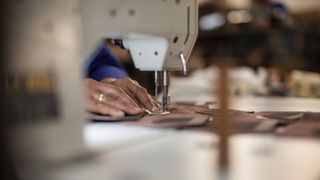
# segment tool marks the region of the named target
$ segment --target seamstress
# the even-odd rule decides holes
[[[123,66],[110,51],[106,45],[101,45],[101,47],[96,51],[87,67],[87,74],[84,80],[87,96],[86,104],[89,111],[102,114],[114,116],[123,116],[126,114],[137,114],[142,112],[146,109],[150,111],[155,111],[159,110],[159,105],[138,82],[129,78]]]

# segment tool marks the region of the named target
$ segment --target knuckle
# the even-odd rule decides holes
[[[137,82],[137,81],[130,78],[126,78],[126,81],[132,84],[136,84]]]
[[[118,84],[127,83],[128,81],[128,79],[126,78],[121,78],[123,79],[119,79],[116,81]]]
[[[139,85],[138,81],[134,80],[131,80],[133,84]]]
[[[127,77],[128,78],[124,78],[121,80],[125,81],[129,81],[130,83],[131,79]]]
[[[109,86],[108,89],[108,93],[113,94],[117,94],[120,90],[119,89],[121,88],[114,86]]]
[[[145,88],[141,87],[139,87],[138,90],[141,94],[147,94],[147,90]]]

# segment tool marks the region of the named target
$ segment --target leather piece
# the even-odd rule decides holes
[[[149,127],[162,128],[182,128],[202,126],[208,123],[210,119],[210,116],[201,114],[195,112],[195,110],[207,110],[207,106],[205,106],[183,105],[172,105],[174,106],[170,106],[170,113],[165,115],[147,115],[143,117],[138,121],[134,122],[126,122],[126,124],[129,124]]]
[[[316,138],[320,138],[320,113],[306,112],[249,112],[233,110],[229,110],[227,115],[230,121],[231,127],[230,131],[232,134],[245,133],[266,133],[278,136],[309,137]],[[123,123],[131,125],[161,128],[174,128],[178,129],[185,128],[191,130],[196,130],[214,133],[219,133],[218,124],[221,119],[221,112],[217,109],[210,109],[210,104],[197,105],[191,102],[186,103],[181,103],[170,105],[170,114],[164,115],[145,115],[129,121],[125,118],[121,120],[117,121],[117,123]]]

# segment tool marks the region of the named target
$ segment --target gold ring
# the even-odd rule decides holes
[[[101,95],[100,93],[97,99],[99,102],[103,102],[104,100],[105,95],[101,93]]]

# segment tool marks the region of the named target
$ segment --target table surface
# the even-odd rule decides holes
[[[170,86],[169,93],[171,97],[171,101],[185,101],[200,102],[217,101],[217,98],[214,92],[217,92],[217,84],[215,83],[218,76],[217,69],[212,69],[204,70],[194,73],[189,77],[172,77],[170,80]],[[238,110],[249,111],[303,111],[320,112],[320,98],[310,98],[288,97],[276,97],[254,96],[249,93],[247,93],[240,96],[235,96],[231,98],[230,104],[230,108]],[[248,86],[252,88],[259,89],[258,87],[263,87],[264,81],[248,69],[247,68],[244,72],[241,68],[230,74],[232,77],[229,84],[233,84],[239,82],[247,83]]]
[[[232,109],[246,111],[301,111],[316,112],[320,112],[320,99],[312,98],[308,98],[286,97],[271,97],[249,96],[240,96],[236,97],[230,97],[230,108]],[[192,101],[200,103],[204,102],[213,101],[217,101],[217,98],[212,96],[207,95],[191,96],[185,96],[182,95],[178,96],[171,96],[172,101]]]

